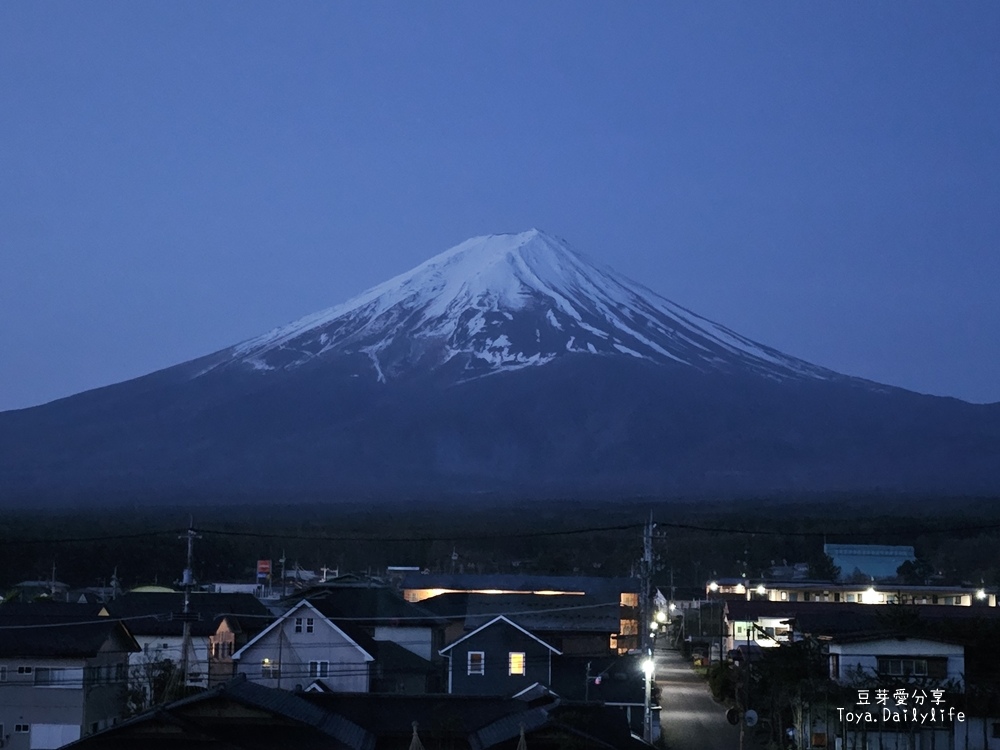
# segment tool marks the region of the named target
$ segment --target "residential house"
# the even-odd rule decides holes
[[[953,690],[962,691],[964,684],[965,663],[964,646],[934,639],[885,634],[855,634],[835,637],[827,646],[831,679],[842,684],[855,684],[865,678],[875,683],[904,682],[919,682],[924,685],[942,686],[946,684]]]
[[[621,607],[617,597],[612,601],[593,595],[551,596],[532,594],[497,594],[456,593],[442,595],[421,601],[422,606],[446,619],[445,643],[450,643],[502,614],[566,655],[605,657],[617,653],[617,637],[621,624]]]
[[[443,637],[446,620],[421,606],[407,601],[395,590],[381,583],[345,577],[341,577],[332,581],[315,585],[284,601],[291,603],[305,599],[331,621],[346,628],[350,632],[359,632],[372,641],[371,648],[365,647],[373,657],[371,691],[376,692],[411,693],[444,692],[443,660],[438,651],[444,644]]]
[[[537,683],[548,687],[552,682],[552,656],[562,652],[501,614],[441,650],[441,654],[447,658],[448,692],[452,694],[513,696]]]
[[[639,646],[639,599],[640,581],[632,578],[577,576],[552,576],[497,574],[447,574],[409,573],[402,580],[403,597],[412,602],[419,602],[442,594],[457,593],[496,595],[530,594],[549,597],[554,601],[568,601],[574,597],[590,596],[596,601],[607,603],[618,603],[618,628],[609,638],[609,646],[621,654]]]
[[[309,600],[301,600],[232,655],[237,674],[264,686],[289,690],[303,689],[314,680],[321,679],[329,690],[336,692],[369,692],[371,685],[371,665],[375,660],[376,647],[372,639],[360,630],[337,624],[324,615]]]
[[[121,720],[126,712],[127,687],[126,676],[129,655],[140,648],[122,621],[97,618],[91,607],[74,605],[50,606],[35,604],[21,606],[6,604],[0,607],[0,741],[6,750],[55,748],[80,737],[109,727]]]

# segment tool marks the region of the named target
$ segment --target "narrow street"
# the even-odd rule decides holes
[[[739,727],[730,725],[726,720],[724,707],[713,700],[707,683],[692,671],[690,663],[684,660],[676,650],[659,649],[655,652],[657,683],[661,690],[661,706],[660,717],[663,737],[668,750],[736,750],[739,746]]]

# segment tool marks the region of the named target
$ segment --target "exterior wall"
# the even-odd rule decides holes
[[[120,643],[109,641],[101,652],[91,659],[13,659],[0,661],[0,666],[6,666],[6,680],[0,684],[0,724],[4,724],[2,740],[9,736],[4,750],[18,750],[30,748],[58,747],[69,741],[112,725],[123,717],[125,708],[127,659]],[[61,676],[63,681],[48,685],[36,684],[39,668],[56,668],[66,670]],[[27,724],[29,732],[15,732],[15,726]],[[31,668],[31,674],[18,674],[18,667]]]
[[[959,684],[963,684],[963,676],[965,671],[964,650],[961,646],[920,639],[886,639],[854,643],[830,644],[829,653],[839,657],[839,669],[837,675],[831,675],[834,679],[844,680],[850,672],[860,667],[866,674],[873,675],[877,672],[878,657],[893,656],[906,657],[947,658],[946,676],[940,680],[953,680]]]
[[[142,665],[152,660],[168,659],[179,665],[181,661],[183,638],[179,636],[148,635],[132,633],[142,649],[141,653],[132,654],[130,666]],[[205,636],[191,636],[188,654],[188,667],[189,675],[186,685],[198,687],[207,687],[209,672],[209,638]]]
[[[449,692],[454,694],[511,696],[537,682],[547,686],[551,684],[551,651],[532,637],[503,622],[497,622],[454,646],[446,655],[450,657]],[[525,653],[525,675],[509,675],[509,655],[512,651]],[[468,674],[468,652],[484,652],[484,674]]]
[[[240,652],[236,668],[237,674],[245,674],[248,680],[270,687],[291,690],[300,685],[304,688],[318,677],[335,692],[369,692],[369,663],[372,659],[313,609],[294,609],[270,630]],[[330,664],[327,676],[310,676],[310,661],[325,661]],[[303,620],[313,618],[313,632],[295,632],[295,620],[301,616]],[[277,669],[277,676],[263,676],[262,661],[267,658]]]
[[[965,722],[955,724],[955,748],[981,748],[985,750],[1000,750],[1000,737],[994,736],[995,731],[1000,735],[1000,716],[983,718],[979,717],[971,717]]]
[[[433,636],[432,629],[428,627],[408,627],[375,625],[373,638],[377,641],[390,641],[427,660],[431,661],[436,655],[433,649]]]

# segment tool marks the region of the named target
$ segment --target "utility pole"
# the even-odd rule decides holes
[[[279,561],[281,568],[281,584],[282,598],[285,598],[287,596],[286,585],[286,572],[285,565],[286,561],[285,552],[283,548],[282,555]]]
[[[189,670],[189,654],[191,639],[191,624],[192,616],[190,604],[191,589],[193,585],[193,544],[195,539],[200,537],[193,530],[193,518],[189,518],[189,527],[184,535],[177,538],[186,539],[187,545],[186,564],[181,581],[184,593],[183,609],[181,614],[182,624],[182,642],[181,665],[180,671],[181,675],[181,690],[187,685]]]
[[[641,568],[642,578],[642,598],[640,610],[640,628],[643,659],[644,687],[644,738],[648,744],[652,742],[651,684],[653,679],[654,667],[651,633],[652,614],[650,604],[653,567],[653,531],[655,527],[651,510],[649,520],[644,527],[643,550],[643,556]]]

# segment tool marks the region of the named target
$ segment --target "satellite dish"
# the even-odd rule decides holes
[[[750,709],[745,712],[744,717],[744,721],[747,727],[753,727],[757,724],[758,720],[758,715],[756,711]]]
[[[726,715],[727,722],[734,726],[739,723],[739,714],[737,708],[731,708],[727,710]]]

